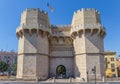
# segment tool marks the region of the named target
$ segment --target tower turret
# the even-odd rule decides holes
[[[40,25],[50,26],[48,15],[48,13],[44,12],[45,11],[38,9],[40,8],[36,8],[34,9],[30,10],[32,9],[28,9],[24,10],[21,16],[21,23],[19,24],[23,25],[27,25],[34,28],[35,27],[36,28]]]
[[[20,26],[16,29],[16,33],[19,40],[18,49],[18,61],[17,74],[17,78],[26,78],[24,77],[34,78],[39,77],[41,79],[47,79],[48,77],[48,69],[49,65],[48,64],[49,44],[48,37],[51,33],[49,20],[48,15],[48,14],[43,11],[42,11],[38,9],[27,9],[22,13],[21,17],[21,21]]]
[[[104,55],[104,48],[103,41],[105,34],[106,36],[105,28],[101,25],[100,16],[98,11],[94,9],[81,9],[83,10],[78,10],[78,11],[74,13],[72,22],[71,26],[72,26],[71,30],[70,34],[71,32],[71,37],[73,38],[73,42],[75,54],[75,77],[78,78],[82,78],[80,79],[85,78],[83,79],[87,80],[87,73],[88,71],[88,75],[92,77],[94,75],[91,70],[92,70],[92,67],[93,69],[95,65],[97,68],[96,72],[98,80],[99,79],[101,79],[104,74],[104,58],[103,53]]]
[[[84,25],[84,27],[87,23],[87,25],[90,24],[100,24],[101,23],[100,18],[99,12],[95,9],[86,8],[88,9],[81,8],[83,9],[81,10],[76,11],[78,12],[74,12],[74,13],[72,21],[72,26],[74,27],[75,26]]]

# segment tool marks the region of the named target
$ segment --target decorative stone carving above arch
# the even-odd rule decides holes
[[[59,37],[58,40],[59,44],[64,44],[65,40],[64,42],[64,37]]]
[[[54,38],[53,36],[50,40],[51,44],[57,44],[58,42],[58,38],[54,36]]]

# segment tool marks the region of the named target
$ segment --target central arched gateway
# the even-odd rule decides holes
[[[57,78],[66,78],[66,70],[65,66],[61,65],[60,65],[56,68],[56,72]]]

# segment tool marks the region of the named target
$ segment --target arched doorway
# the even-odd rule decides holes
[[[56,72],[57,78],[66,78],[66,70],[65,66],[61,65],[60,65],[56,68]]]

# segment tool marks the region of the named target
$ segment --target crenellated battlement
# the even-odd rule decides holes
[[[101,24],[100,18],[100,14],[99,13],[96,9],[92,9],[88,8],[86,9],[82,8],[82,9],[75,12],[74,13],[72,21],[72,26],[77,26],[81,24],[83,25],[86,24],[99,24],[97,23]]]
[[[93,12],[93,11],[97,13],[99,13],[98,10],[97,10],[94,8],[82,8],[82,11],[86,11],[84,12],[89,11]]]
[[[27,11],[30,12],[31,11],[36,12],[40,11],[39,12],[45,15],[47,15],[49,14],[45,11],[38,8],[25,8],[27,9],[23,11],[23,13]]]
[[[71,25],[51,25],[52,36],[58,36],[56,37],[64,36],[62,37],[70,36],[70,33]]]
[[[24,11],[23,12],[21,16],[21,25],[17,28],[16,32],[18,32],[22,30],[23,29],[27,29],[31,30],[33,29],[45,31],[50,33],[51,35],[56,36],[69,36],[73,34],[75,32],[79,32],[80,30],[84,30],[83,31],[87,29],[99,29],[97,30],[103,29],[101,30],[105,32],[105,29],[103,25],[101,25],[99,13],[96,9],[90,8],[83,8],[80,10],[76,10],[78,11],[74,12],[72,23],[71,25],[50,25],[48,15],[48,13],[44,11],[39,9],[40,8],[37,8],[33,9],[35,8],[30,9],[28,8]]]
[[[24,11],[23,12],[21,16],[21,23],[19,27],[17,28],[16,33],[20,31],[25,29],[29,29],[30,31],[34,29],[38,31],[39,30],[44,31],[49,33],[53,36],[69,36],[74,35],[75,32],[79,32],[81,30],[85,31],[86,29],[90,29],[91,31],[95,29],[102,30],[104,33],[105,31],[105,29],[103,25],[101,24],[100,19],[99,13],[96,9],[92,8],[83,8],[80,10],[78,10],[75,12],[74,13],[72,21],[72,24],[70,25],[50,25],[48,15],[48,13],[44,11],[39,9],[40,8],[37,8],[33,9],[35,8],[30,9],[28,8]]]
[[[71,27],[71,25],[51,25],[51,29],[56,30],[66,31],[70,31]]]
[[[48,13],[44,11],[39,9],[40,8],[32,9],[28,9],[28,8],[24,11],[23,12],[21,15],[21,21],[20,25],[24,25],[22,24],[26,25],[30,25],[35,27],[36,29],[37,26],[41,24],[44,25],[50,26],[50,21],[49,20]]]
[[[94,12],[98,14],[100,14],[99,11],[94,8],[84,8],[80,9],[73,13],[75,14],[85,12]]]

